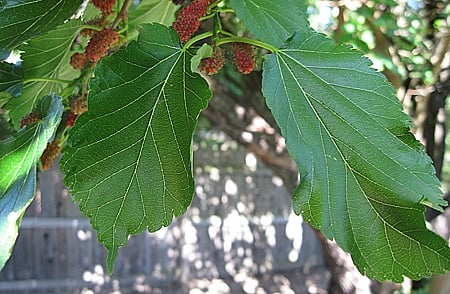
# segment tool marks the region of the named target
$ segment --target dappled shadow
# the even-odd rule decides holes
[[[253,154],[242,151],[234,143],[216,134],[214,140],[222,142],[213,148],[197,146],[195,157],[196,194],[192,204],[184,216],[174,221],[170,226],[155,233],[144,233],[130,238],[128,244],[120,250],[113,276],[108,275],[105,266],[106,250],[97,242],[96,233],[91,229],[88,219],[82,218],[61,182],[61,174],[55,169],[40,176],[40,184],[46,188],[38,189],[36,200],[27,213],[12,258],[0,276],[0,293],[11,293],[190,293],[324,293],[330,279],[321,255],[321,248],[312,229],[303,223],[301,217],[292,214],[290,196],[286,191],[280,178],[274,176],[270,170],[261,165]]]

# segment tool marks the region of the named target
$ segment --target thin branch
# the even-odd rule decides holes
[[[117,15],[112,24],[111,23],[111,28],[114,29],[117,27],[122,19],[127,19],[128,15],[128,11],[130,6],[132,2],[132,0],[125,0],[120,11]]]

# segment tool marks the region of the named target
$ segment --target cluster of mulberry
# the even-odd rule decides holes
[[[215,47],[213,52],[213,56],[206,58],[202,59],[201,63],[200,64],[200,71],[208,75],[213,75],[217,73],[223,66],[225,59],[222,51],[220,47]]]
[[[115,0],[91,0],[91,3],[103,13],[101,14],[107,15],[111,13],[115,3]]]
[[[50,169],[51,166],[56,157],[58,156],[60,152],[60,148],[57,139],[52,142],[47,144],[47,146],[45,150],[40,159],[41,160],[42,168],[44,171]]]
[[[245,43],[232,43],[231,47],[232,51],[227,57],[234,63],[238,71],[243,74],[250,74],[254,69],[256,65],[255,54],[255,49],[252,45]],[[217,73],[223,66],[225,61],[224,54],[221,48],[217,47],[214,49],[213,56],[206,58],[202,59],[199,68],[202,73],[209,75],[213,75]]]
[[[20,128],[22,128],[26,125],[28,125],[38,121],[39,119],[39,114],[35,111],[31,113],[23,118],[22,119],[20,124]]]
[[[87,24],[90,25],[103,28],[101,31],[91,28],[85,28],[80,33],[81,36],[91,38],[85,50],[85,53],[74,53],[71,57],[70,63],[75,70],[83,69],[87,62],[94,63],[98,62],[103,57],[107,54],[107,52],[111,47],[113,45],[119,41],[119,34],[114,30],[107,27],[109,23],[108,15],[110,15],[115,4],[115,0],[91,0],[91,3],[102,12],[102,17],[88,21]]]
[[[92,63],[98,62],[101,58],[105,56],[112,45],[116,44],[119,40],[119,34],[114,30],[109,28],[105,28],[101,31],[95,32],[92,37],[85,49],[85,53],[75,53],[71,56],[70,63],[74,69],[78,70],[83,68],[88,60]]]
[[[240,73],[247,74],[251,73],[255,67],[255,51],[253,46],[249,44],[243,43],[233,43],[232,45],[234,57],[234,62],[236,66],[237,69]]]
[[[111,47],[113,45],[119,41],[119,37],[118,33],[114,30],[109,28],[104,28],[103,30],[96,33],[91,39],[88,44],[86,48],[86,55],[89,61],[93,63],[98,62],[101,58],[105,56],[107,52]]]
[[[197,31],[200,25],[200,18],[206,15],[206,13],[210,0],[194,0],[181,9],[177,18],[172,26],[178,33],[182,42],[188,41],[192,35]]]

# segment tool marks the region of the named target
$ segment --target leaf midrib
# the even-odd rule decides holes
[[[153,144],[155,148],[162,177],[163,189],[164,192],[162,196],[165,200],[166,183],[165,179],[164,168],[160,157],[158,145],[153,135],[154,133],[152,130],[152,123],[155,111],[161,98],[164,94],[164,90],[166,85],[172,74],[178,62],[182,55],[180,52],[176,52],[165,59],[166,60],[171,58],[178,53],[179,55],[173,64],[168,73],[162,84],[161,88],[149,117],[148,121],[139,151],[134,169],[125,192],[123,196],[116,216],[112,225],[112,227],[115,231],[118,220],[121,218],[121,214],[123,207],[131,186],[135,178],[139,182],[137,170],[141,162],[142,154],[148,138],[149,132],[152,137]],[[112,239],[112,248],[116,248],[116,234],[113,234]],[[164,213],[167,218],[167,213],[165,205],[163,206]],[[145,209],[143,206],[144,217],[146,217]],[[143,73],[144,76],[150,69]],[[156,64],[162,63],[164,61],[161,61]],[[169,118],[170,120],[170,114],[168,109]],[[167,102],[165,102],[165,103],[167,107]],[[141,98],[135,99],[137,100]]]
[[[326,125],[320,118],[320,115],[309,101],[308,97],[314,100],[325,108],[339,120],[340,120],[356,133],[360,134],[364,137],[361,133],[350,124],[349,124],[340,116],[321,101],[310,95],[305,95],[305,98],[316,116],[321,125],[326,131],[329,137],[333,142],[334,146],[341,156],[342,161],[352,170],[353,169],[348,163],[343,154],[335,142],[336,137],[331,134]],[[386,136],[390,136],[398,141],[412,151],[415,151],[410,146],[399,140],[390,132],[376,121],[372,119],[370,115],[366,111],[349,99],[339,91],[332,87],[329,87],[329,83],[313,72],[309,70],[309,68],[286,54],[282,54],[301,67],[319,80],[325,85],[345,99],[360,111],[366,114],[367,119],[371,119],[375,125],[379,125],[385,132]],[[398,162],[375,145],[369,140],[365,140],[387,159],[393,162],[397,166],[404,169],[407,172],[413,176],[420,182],[422,182],[420,178],[418,178],[416,174],[410,172],[406,169]],[[400,182],[396,179],[389,176],[383,171],[377,168],[371,163],[370,165],[376,170],[394,181],[408,190],[411,189],[404,183]],[[292,78],[303,92],[304,93],[303,89],[285,60],[281,58],[286,67],[291,74]],[[351,149],[362,159],[365,161],[364,157],[355,150]],[[412,189],[411,192],[415,192]]]

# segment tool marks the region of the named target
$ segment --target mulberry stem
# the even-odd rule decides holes
[[[203,33],[195,36],[185,43],[182,50],[185,51],[189,49],[193,44],[197,42],[212,36],[213,35],[212,31],[208,31],[208,32]]]
[[[231,37],[223,38],[217,41],[216,45],[218,46],[229,43],[245,43],[258,47],[266,49],[272,52],[278,52],[280,49],[273,46],[267,43],[257,40],[248,38],[232,36]],[[225,35],[229,35],[231,34],[227,34]],[[223,33],[225,32],[220,32]]]
[[[125,0],[121,8],[120,12],[119,12],[111,25],[111,28],[114,29],[116,28],[122,19],[124,19],[124,21],[127,17],[129,8],[132,2],[131,0]]]

